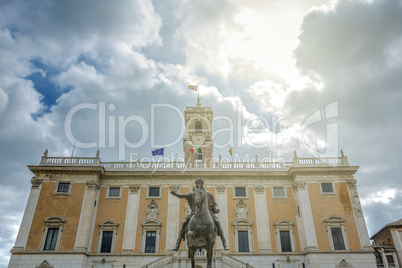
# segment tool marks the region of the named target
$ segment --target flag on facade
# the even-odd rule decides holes
[[[161,149],[157,149],[153,151],[152,152],[153,157],[154,156],[158,155],[162,155],[163,157],[164,153],[164,148],[159,148]]]
[[[191,153],[194,153],[198,154],[199,152],[199,148],[197,147],[192,147],[190,150]]]
[[[189,89],[196,92],[198,91],[198,85],[189,85],[188,88]]]
[[[232,148],[231,149],[230,147],[229,152],[232,157]]]

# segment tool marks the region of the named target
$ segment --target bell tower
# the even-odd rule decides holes
[[[185,160],[187,162],[194,163],[198,162],[203,163],[208,163],[212,159],[213,151],[212,127],[213,113],[210,107],[201,107],[200,99],[198,96],[196,107],[187,107],[184,113],[185,117],[185,125],[186,127],[185,136],[183,140],[183,144]]]

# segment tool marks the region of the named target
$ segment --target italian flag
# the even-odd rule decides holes
[[[198,154],[199,152],[199,148],[197,147],[192,147],[190,150],[191,153],[194,153]]]

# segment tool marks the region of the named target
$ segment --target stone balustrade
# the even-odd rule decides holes
[[[257,161],[251,162],[216,162],[202,163],[204,162],[189,163],[174,161],[176,162],[161,162],[157,161],[153,162],[143,162],[138,160],[134,162],[101,162],[100,157],[54,157],[42,156],[39,166],[101,166],[107,171],[161,171],[184,170],[195,170],[199,169],[210,170],[245,170],[268,171],[286,171],[293,167],[319,167],[342,166],[349,166],[347,157],[307,158],[294,158],[292,162],[261,162]]]

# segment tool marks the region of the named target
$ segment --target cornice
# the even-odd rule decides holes
[[[293,178],[298,175],[354,175],[357,171],[359,167],[357,166],[341,166],[339,167],[291,167],[289,170],[289,175],[293,177]]]
[[[41,173],[48,173],[61,174],[66,173],[85,174],[95,174],[99,176],[103,176],[105,173],[105,169],[101,166],[28,166],[28,167],[32,173],[33,172],[35,175]]]

